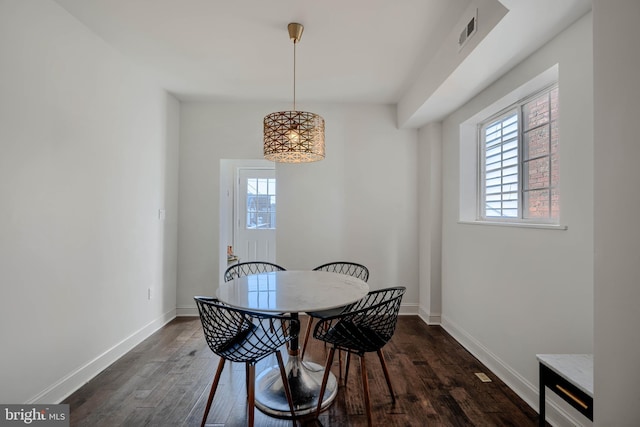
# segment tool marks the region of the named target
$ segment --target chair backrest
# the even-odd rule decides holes
[[[211,350],[220,357],[236,362],[256,362],[276,351],[281,346],[298,335],[299,331],[299,321],[288,316],[253,312],[231,307],[213,298],[196,296],[195,300],[199,311],[206,341]]]
[[[405,287],[391,287],[369,292],[363,299],[347,307],[341,314],[324,319],[318,322],[314,331],[314,337],[323,341],[327,341],[341,348],[362,353],[376,351],[384,346],[393,336],[395,329],[401,301],[406,289]]]
[[[351,262],[332,262],[324,264],[313,269],[315,271],[325,271],[348,275],[358,278],[366,282],[368,281],[369,274],[369,270],[363,265],[357,263]]]
[[[277,271],[283,271],[286,269],[274,263],[260,261],[255,261],[251,262],[244,262],[235,264],[227,268],[224,275],[224,281],[227,282],[237,278],[253,274]]]

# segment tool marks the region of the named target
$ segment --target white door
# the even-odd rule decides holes
[[[275,169],[265,169],[239,168],[236,193],[238,202],[235,211],[234,253],[240,258],[240,262],[255,261],[264,261],[275,262],[276,200],[276,188]]]

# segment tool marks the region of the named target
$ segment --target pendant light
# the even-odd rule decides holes
[[[293,110],[276,112],[267,115],[264,119],[264,155],[265,159],[277,162],[292,163],[314,162],[324,159],[325,155],[324,132],[324,120],[321,116],[314,113],[296,110],[296,45],[300,41],[304,27],[298,23],[289,23],[288,28],[289,36],[294,45],[293,88]]]

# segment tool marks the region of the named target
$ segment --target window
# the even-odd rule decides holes
[[[246,225],[247,229],[276,229],[276,180],[263,178],[248,178],[246,192],[247,196]]]
[[[559,223],[559,208],[558,119],[559,115],[558,86],[554,85],[509,107],[479,125],[480,154],[480,189],[478,212],[481,220],[500,221],[513,221],[543,223]]]

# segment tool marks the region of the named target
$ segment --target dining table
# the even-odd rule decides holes
[[[249,275],[220,284],[216,294],[219,300],[231,306],[247,310],[262,312],[287,313],[297,320],[300,313],[333,309],[359,301],[368,293],[369,287],[363,280],[347,275],[325,271],[286,270]],[[299,340],[297,333],[288,344],[288,358],[285,368],[291,391],[296,417],[312,413],[317,409],[324,368],[321,364],[310,361],[303,361],[300,355]],[[256,378],[255,405],[264,413],[280,418],[292,418],[278,366],[274,364],[260,372]],[[338,389],[337,379],[330,373],[320,410],[326,409],[335,399]]]

